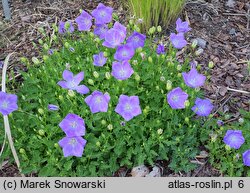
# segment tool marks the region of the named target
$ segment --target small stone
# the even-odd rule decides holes
[[[235,35],[236,33],[236,32],[235,28],[231,28],[229,32],[230,35]]]
[[[134,167],[131,172],[132,177],[144,177],[149,174],[149,169],[144,165],[139,165],[141,166]]]
[[[152,171],[150,173],[145,176],[146,177],[161,177],[161,169],[159,168],[160,167],[154,166]]]
[[[202,48],[204,49],[206,47],[207,41],[201,38],[197,38],[192,41],[197,41],[197,45]]]
[[[227,6],[231,8],[234,8],[235,6],[235,2],[236,4],[235,0],[229,0],[224,4]]]

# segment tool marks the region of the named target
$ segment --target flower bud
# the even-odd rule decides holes
[[[224,122],[222,120],[218,120],[217,123],[218,126],[220,126],[224,125]]]
[[[46,61],[50,58],[46,55],[43,55],[43,60]]]
[[[162,27],[161,26],[157,26],[157,31],[160,33],[162,31]]]
[[[43,47],[46,51],[50,49],[49,48],[48,44],[44,43],[46,44],[43,44]]]
[[[148,58],[148,62],[151,63],[153,62],[152,57],[150,55]]]
[[[88,83],[91,85],[94,85],[94,81],[92,79],[88,79]]]
[[[39,38],[38,43],[42,45],[43,44],[43,40],[41,38],[40,40]]]
[[[204,51],[202,48],[199,48],[195,53],[196,57],[197,56],[201,55]]]
[[[108,130],[111,130],[109,131],[113,130],[113,126],[114,125],[110,124],[107,126]]]
[[[21,57],[20,60],[22,63],[26,63],[28,61],[27,58],[23,57]]]
[[[99,73],[96,71],[94,71],[93,74],[94,77],[97,78],[99,77]]]
[[[63,101],[64,99],[62,95],[59,95],[58,99],[59,97],[59,100]]]
[[[134,24],[133,20],[129,20],[129,24],[132,25]]]
[[[135,74],[135,80],[139,82],[140,80],[140,76],[137,74]]]
[[[39,58],[33,57],[32,58],[32,62],[35,64],[39,64],[41,62],[37,59]]]
[[[189,123],[189,118],[187,117],[185,117],[185,122],[188,123]]]
[[[143,23],[143,19],[141,18],[140,17],[137,21],[137,23],[142,24]]]
[[[182,66],[181,65],[177,65],[177,69],[179,72],[182,68]]]
[[[179,73],[178,72],[177,77],[182,77],[182,75],[183,74]]]
[[[54,143],[54,147],[57,148],[59,147],[58,143]]]
[[[65,66],[67,70],[70,70],[70,66],[71,68],[70,63],[66,63]]]
[[[56,111],[60,109],[59,108],[57,105],[49,104],[48,106],[48,110],[52,111]]]
[[[225,117],[226,121],[227,120],[231,117],[229,114],[226,114]]]
[[[19,151],[21,154],[25,154],[25,150],[22,148],[20,148]]]
[[[239,123],[242,123],[240,124],[244,123],[244,119],[243,118],[240,118],[238,119]]]
[[[67,32],[70,27],[70,23],[68,21],[64,23],[66,24],[64,26],[65,28]]]
[[[45,133],[44,130],[40,129],[38,132],[38,133],[40,136],[44,136]]]
[[[45,34],[45,31],[43,27],[39,27],[38,30],[39,32],[43,34],[44,32]]]
[[[185,106],[185,107],[189,107],[190,105],[190,104],[189,100],[187,100],[184,102]]]
[[[156,28],[154,26],[149,29],[149,34],[154,34],[156,30]]]
[[[160,81],[164,82],[165,81],[165,77],[163,76],[161,76],[160,79]]]
[[[93,38],[94,37],[94,33],[93,32],[89,32],[91,38],[92,37]]]
[[[193,49],[197,47],[198,43],[199,42],[195,39],[194,39],[191,45],[191,46]]]
[[[168,79],[166,86],[166,88],[168,91],[172,89],[172,82],[169,80]]]
[[[217,135],[215,134],[210,134],[211,138],[211,141],[214,142],[216,141],[217,137]]]
[[[97,39],[96,37],[94,41],[98,43],[102,42],[101,41],[100,38],[97,37]]]
[[[70,97],[74,97],[75,96],[75,92],[72,90],[68,90],[68,94]]]
[[[143,61],[145,58],[145,54],[141,52],[140,55]]]
[[[69,49],[71,52],[75,52],[75,49],[73,47],[69,47]],[[79,60],[80,59],[76,60],[79,61]]]
[[[104,57],[110,56],[109,55],[109,53],[105,51],[106,52],[103,52]]]
[[[213,61],[210,61],[208,65],[208,66],[211,70],[214,66],[214,65]]]
[[[229,151],[231,150],[231,147],[228,145],[226,145],[225,148],[228,152]]]
[[[44,114],[44,110],[41,108],[39,108],[38,111],[41,115]]]
[[[110,79],[111,77],[111,76],[110,72],[106,72],[105,75],[106,79]]]
[[[57,36],[55,35],[50,36],[53,38],[51,39],[55,41],[56,39],[57,41]]]
[[[140,32],[141,31],[139,27],[136,25],[135,24],[134,29],[135,31]]]
[[[138,53],[141,53],[142,51],[142,47],[140,47],[136,49],[137,54]]]
[[[148,110],[146,109],[147,108],[143,109],[143,114],[146,115],[148,114]]]
[[[162,130],[161,128],[157,130],[157,132],[160,136],[163,132],[163,128]]]
[[[138,63],[138,61],[137,60],[133,60],[132,63],[133,65],[137,65]]]
[[[155,87],[157,91],[158,90],[160,89],[158,85]]]
[[[67,48],[71,47],[69,46],[71,45],[67,42],[65,42],[64,46]]]
[[[106,120],[102,120],[101,123],[102,125],[106,125],[107,121],[106,123]]]
[[[101,144],[98,140],[96,143],[97,148],[98,146],[99,148]]]
[[[126,124],[126,122],[122,121],[121,120],[120,125],[124,127]]]
[[[199,92],[200,90],[199,86],[198,88],[197,86],[194,90],[196,91],[194,92]]]

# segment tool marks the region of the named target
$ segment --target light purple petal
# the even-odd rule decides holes
[[[71,81],[73,78],[73,73],[68,70],[64,70],[63,73],[63,79],[67,81]]]
[[[89,106],[91,101],[92,97],[90,94],[89,96],[85,98],[85,101],[88,106]]]
[[[77,86],[84,78],[84,72],[82,72],[78,73],[77,75],[75,75],[73,79],[74,79],[74,81],[76,84]]]
[[[76,91],[81,94],[87,94],[89,92],[89,88],[84,85],[81,85],[76,87]]]
[[[68,88],[67,83],[66,81],[59,81],[57,84],[63,88],[67,89]]]
[[[250,166],[250,149],[246,150],[243,154],[243,162],[245,166]]]

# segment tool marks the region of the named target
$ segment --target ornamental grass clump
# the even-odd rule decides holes
[[[14,112],[10,117],[17,150],[18,148],[23,173],[35,172],[40,176],[110,176],[122,166],[130,168],[140,164],[152,165],[158,160],[167,160],[172,171],[189,171],[197,166],[190,161],[200,152],[199,148],[208,137],[209,132],[202,124],[206,117],[211,113],[213,106],[209,99],[205,99],[199,88],[205,83],[205,77],[199,73],[194,65],[190,65],[191,60],[187,57],[181,64],[176,58],[176,52],[181,48],[186,56],[194,54],[195,50],[184,45],[185,33],[191,29],[187,26],[181,27],[177,26],[177,31],[182,36],[164,43],[160,42],[152,43],[151,38],[137,31],[132,31],[112,18],[112,8],[99,4],[97,8],[91,13],[84,11],[72,22],[72,26],[79,26],[73,31],[70,22],[60,23],[54,30],[60,32],[51,38],[45,37],[44,42],[52,40],[52,44],[44,43],[41,59],[33,58],[34,63],[27,72],[22,72],[24,81],[17,93],[19,110]],[[1,112],[7,112],[8,101],[0,106]],[[16,106],[11,106],[10,112],[16,109]],[[26,64],[30,66],[29,61],[23,58]],[[5,158],[9,152],[4,152]],[[160,44],[160,48],[156,47]]]
[[[138,21],[138,24],[143,32],[145,32],[152,26],[158,26],[160,25],[166,28],[169,24],[172,21],[177,18],[177,17],[183,8],[185,3],[185,0],[154,0],[130,0],[123,3],[128,3],[128,6],[133,16],[135,16]],[[178,29],[183,29],[179,26],[178,24]],[[188,31],[184,31],[182,32],[186,32]]]

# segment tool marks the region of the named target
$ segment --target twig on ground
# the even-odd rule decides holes
[[[246,94],[250,94],[250,92],[242,90],[234,89],[227,87],[227,90],[236,92]]]
[[[238,117],[235,117],[226,121],[224,121],[224,124],[234,121],[238,119]]]
[[[49,10],[54,10],[61,11],[61,9],[53,7],[36,7],[36,9],[40,9]]]
[[[233,92],[223,103],[215,112],[216,113],[213,113],[212,117],[214,117],[214,116],[226,103],[231,99],[234,94]]]

